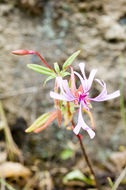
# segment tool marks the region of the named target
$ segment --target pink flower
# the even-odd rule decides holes
[[[109,94],[107,94],[106,84],[104,82],[97,79],[95,79],[103,88],[102,92],[96,97],[95,98],[91,98],[89,94],[95,75],[97,71],[96,69],[93,69],[90,73],[88,78],[86,77],[85,72],[85,65],[84,63],[80,63],[79,65],[82,75],[82,77],[79,73],[75,72],[74,73],[79,77],[81,84],[78,90],[77,89],[75,93],[75,90],[73,92],[72,85],[70,89],[67,80],[64,80],[60,77],[57,78],[57,81],[59,86],[61,90],[61,94],[56,93],[51,91],[50,94],[51,97],[55,99],[71,102],[73,102],[77,104],[79,104],[79,109],[78,120],[77,124],[73,130],[73,131],[77,136],[79,133],[81,128],[87,131],[91,139],[93,139],[95,135],[95,133],[84,121],[82,115],[82,108],[86,110],[87,111],[89,111],[90,107],[90,101],[94,101],[99,102],[104,101],[115,98],[119,96],[120,96],[120,91],[118,90],[113,93]],[[71,78],[73,78],[72,76]],[[74,88],[75,89],[75,85]]]

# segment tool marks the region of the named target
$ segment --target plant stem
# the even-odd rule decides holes
[[[81,135],[77,134],[79,135],[76,135],[79,141],[80,145],[83,155],[84,158],[87,164],[94,179],[95,187],[96,185],[97,190],[99,189],[98,186],[96,178],[95,173],[88,158],[88,156],[85,149],[84,145],[81,138]],[[73,126],[74,128],[75,126],[73,120],[71,122]]]
[[[38,52],[34,51],[35,54],[39,56],[42,61],[50,70],[54,71],[48,64],[44,59],[42,56],[41,58],[41,56]]]
[[[96,177],[94,171],[88,158],[88,156],[86,152],[85,148],[80,135],[77,135],[77,137],[79,141],[80,145],[83,155],[84,158],[90,170],[90,171],[93,176],[95,184],[97,187]]]

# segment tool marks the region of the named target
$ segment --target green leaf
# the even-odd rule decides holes
[[[108,182],[111,188],[113,188],[114,185],[111,178],[109,177],[107,177]]]
[[[25,130],[25,132],[31,132],[40,127],[47,122],[48,119],[51,113],[49,112],[46,113],[42,115],[37,119],[36,119],[32,125]]]
[[[79,170],[74,170],[70,172],[63,178],[63,182],[66,183],[69,181],[74,180],[79,180],[84,182],[90,185],[91,185],[95,184],[93,183],[93,179],[87,177]]]
[[[58,62],[54,63],[54,68],[57,74],[58,73],[60,72],[60,69],[58,63],[56,63]]]
[[[35,64],[27,64],[27,67],[33,70],[42,74],[49,75],[55,74],[54,73],[54,72],[48,68]]]
[[[73,155],[73,151],[70,149],[66,149],[62,151],[60,155],[60,157],[62,160],[66,160],[72,157]]]
[[[49,76],[44,82],[43,86],[45,86],[48,81],[56,77],[57,76]]]
[[[70,75],[70,73],[68,72],[62,72],[59,74],[63,77]]]
[[[72,64],[72,63],[77,56],[79,55],[80,51],[81,50],[78,51],[74,53],[67,59],[63,65],[63,70],[67,69],[65,68],[67,67]]]

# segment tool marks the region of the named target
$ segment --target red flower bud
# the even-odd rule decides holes
[[[35,51],[29,50],[15,50],[10,53],[17,55],[22,55],[35,54],[40,57],[40,58],[45,65],[51,70],[54,72],[54,71],[47,63],[43,58],[44,57],[41,57],[39,53]]]
[[[25,55],[30,54],[34,54],[35,52],[31,50],[15,50],[11,52],[13,53],[11,54],[20,55]]]

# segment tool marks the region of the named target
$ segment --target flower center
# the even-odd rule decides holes
[[[87,105],[86,99],[87,95],[88,94],[80,94],[79,98],[79,102],[82,101]]]

